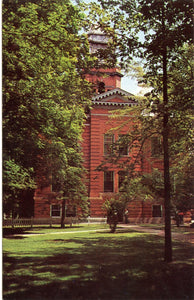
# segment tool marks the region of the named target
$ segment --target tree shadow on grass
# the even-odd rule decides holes
[[[15,234],[21,234],[25,233],[26,230],[29,230],[29,228],[3,228],[3,237]]]
[[[193,294],[192,285],[192,250],[190,246],[186,246],[177,242],[175,245],[174,254],[179,260],[171,264],[165,264],[162,259],[163,255],[163,239],[147,234],[136,234],[136,236],[116,235],[108,235],[89,238],[58,239],[48,241],[57,245],[55,253],[50,253],[48,248],[48,256],[40,258],[43,252],[39,251],[32,257],[19,257],[13,258],[6,254],[4,258],[4,299],[20,299],[37,300],[52,299],[83,300],[104,300],[155,299],[191,299]]]

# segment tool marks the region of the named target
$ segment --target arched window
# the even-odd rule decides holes
[[[98,85],[98,91],[100,94],[105,92],[105,83],[103,82],[99,82]]]

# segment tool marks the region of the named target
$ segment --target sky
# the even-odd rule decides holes
[[[122,78],[121,79],[121,87],[122,89],[135,95],[138,95],[142,93],[140,92],[143,92],[141,87],[138,86],[137,81],[137,80],[128,76],[123,75],[125,76]]]

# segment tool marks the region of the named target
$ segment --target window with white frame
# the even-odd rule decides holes
[[[112,171],[105,171],[104,174],[104,192],[114,192],[114,172]]]
[[[61,208],[60,204],[54,204],[52,205],[51,206],[51,217],[60,217],[61,215]]]
[[[119,141],[118,139],[119,147],[119,155],[124,156],[128,155],[128,135],[124,134],[120,135],[119,136]]]
[[[125,191],[126,187],[125,184],[126,184],[125,180],[126,181],[128,173],[127,171],[119,171],[118,174],[118,181],[119,191],[122,192],[120,191]]]
[[[114,139],[114,135],[112,134],[104,134],[104,155],[108,155],[112,154]]]

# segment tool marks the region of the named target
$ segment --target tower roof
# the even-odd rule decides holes
[[[92,34],[97,35],[106,35],[106,33],[102,31],[100,27],[94,26],[92,26],[88,33],[88,35],[94,35]]]
[[[103,31],[101,27],[99,26],[101,25],[95,25],[91,26],[91,27],[87,34],[90,35],[107,35],[105,31]]]

